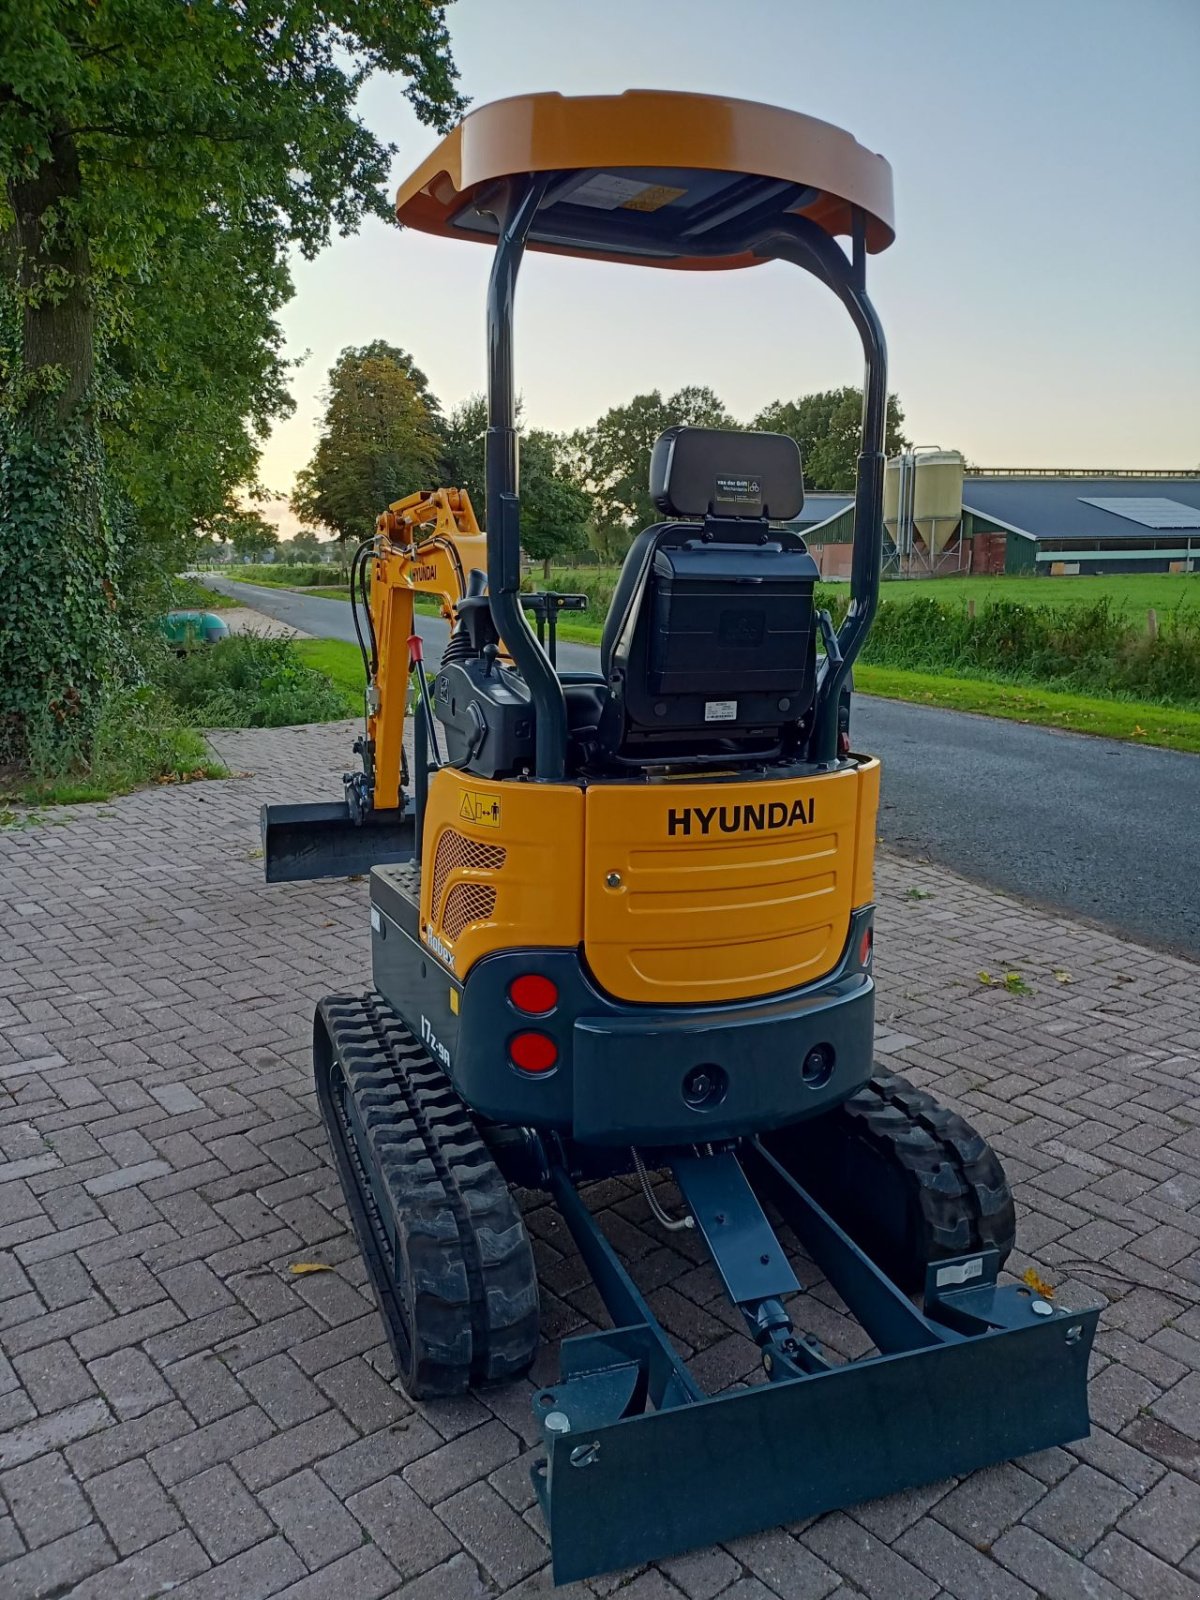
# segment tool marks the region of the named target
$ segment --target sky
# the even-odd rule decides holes
[[[899,394],[913,443],[959,449],[977,466],[1200,467],[1200,0],[612,0],[455,0],[447,13],[462,89],[474,105],[524,92],[617,93],[630,87],[728,94],[800,110],[843,126],[893,166],[897,239],[888,252],[870,258],[868,284],[888,332],[891,387]],[[708,383],[736,416],[747,419],[770,400],[861,381],[861,348],[839,303],[808,275],[779,262],[735,273],[677,273],[529,253],[517,296],[517,380],[528,426],[560,430],[582,426],[639,392]],[[491,249],[390,227],[371,218],[354,237],[338,238],[313,262],[294,262],[295,296],[282,314],[298,409],[265,442],[260,479],[282,496],[313,449],[325,376],[341,348],[383,338],[410,351],[447,409],[484,385],[484,299]],[[379,77],[362,91],[360,113],[379,138],[394,145],[393,188],[438,142],[408,109],[397,80]]]

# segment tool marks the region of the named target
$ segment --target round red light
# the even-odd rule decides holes
[[[859,956],[860,967],[866,967],[871,959],[873,948],[873,928],[869,926],[864,932],[860,943]]]
[[[514,1035],[509,1043],[509,1054],[514,1065],[524,1073],[537,1074],[549,1071],[555,1066],[558,1058],[558,1050],[553,1040],[545,1034],[534,1031],[527,1031]]]
[[[550,979],[538,974],[525,974],[513,980],[508,989],[509,999],[517,1009],[532,1015],[544,1015],[556,1007],[559,997],[558,986]]]

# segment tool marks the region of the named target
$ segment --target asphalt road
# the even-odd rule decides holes
[[[1028,901],[1092,919],[1140,942],[1194,956],[1200,955],[1200,757],[858,695],[852,725],[855,747],[878,754],[884,764],[880,839],[906,854],[928,858]],[[205,582],[288,624],[318,636],[354,640],[352,619],[347,604],[203,575]],[[598,654],[592,646],[563,643],[559,648],[559,664],[569,670],[594,670]],[[422,616],[417,625],[433,656],[445,639],[445,624]]]

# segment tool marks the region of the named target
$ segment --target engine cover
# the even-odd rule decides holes
[[[485,659],[470,659],[444,664],[438,672],[435,687],[435,712],[443,727],[450,762],[482,777],[509,776],[534,759],[534,725],[527,687],[517,675]]]

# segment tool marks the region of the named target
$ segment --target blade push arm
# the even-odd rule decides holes
[[[392,504],[378,519],[373,555],[370,600],[371,650],[367,696],[367,741],[364,756],[375,809],[391,809],[400,805],[401,762],[409,667],[408,639],[414,630],[414,595],[420,593],[435,595],[448,622],[454,623],[454,605],[466,594],[470,573],[487,570],[486,539],[480,531],[468,492],[450,487],[414,494]]]

